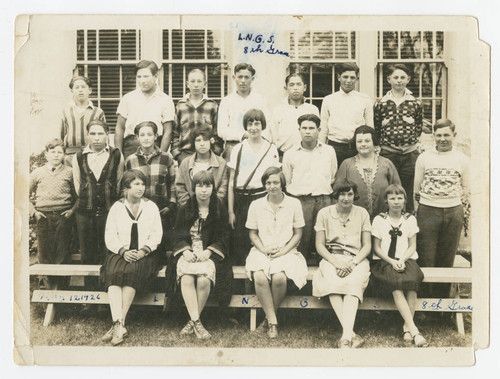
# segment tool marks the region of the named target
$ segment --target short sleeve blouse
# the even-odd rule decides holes
[[[373,221],[372,232],[373,236],[381,240],[381,248],[384,253],[388,254],[391,241],[391,237],[389,233],[392,227],[399,227],[402,233],[397,239],[395,258],[402,258],[409,245],[409,239],[419,232],[416,218],[414,216],[410,216],[407,218],[401,217],[399,222],[393,223],[389,217],[384,217],[378,214]],[[418,259],[418,255],[416,251],[409,259]],[[375,253],[372,259],[380,259]]]

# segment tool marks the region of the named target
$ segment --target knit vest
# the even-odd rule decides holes
[[[110,147],[109,157],[101,173],[99,180],[96,179],[88,164],[88,155],[81,152],[77,152],[77,159],[80,170],[80,184],[79,199],[77,209],[80,212],[90,212],[98,210],[109,210],[111,206],[118,198],[117,189],[118,184],[117,175],[118,168],[121,156],[120,150],[115,148]]]

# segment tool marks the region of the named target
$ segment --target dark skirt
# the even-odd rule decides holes
[[[121,255],[109,252],[101,268],[100,275],[100,279],[106,291],[110,285],[114,285],[122,287],[127,286],[134,288],[138,292],[142,292],[150,290],[155,278],[162,267],[158,250],[152,252],[139,261],[128,263]]]
[[[406,267],[403,272],[398,272],[388,263],[382,260],[376,260],[371,263],[371,272],[374,284],[384,292],[391,292],[395,290],[410,291],[418,291],[419,285],[422,282],[424,275],[422,271],[414,259],[410,259],[405,262]]]

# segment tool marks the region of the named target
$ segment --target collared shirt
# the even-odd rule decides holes
[[[138,248],[148,247],[150,251],[154,251],[160,243],[163,235],[161,220],[158,208],[154,202],[145,199],[141,199],[137,216],[139,217],[134,221],[128,214],[127,209],[132,213],[128,201],[123,199],[116,201],[109,211],[107,218],[105,230],[105,239],[106,247],[114,253],[118,254],[122,248],[128,250],[131,242],[131,232],[132,224],[137,223],[138,235]]]
[[[341,143],[347,143],[353,137],[355,129],[359,126],[366,125],[373,127],[373,103],[369,96],[354,90],[346,94],[342,89],[325,97],[321,107],[321,128],[319,140],[324,143],[330,140]]]
[[[61,121],[60,133],[60,137],[66,148],[66,153],[74,153],[78,151],[86,145],[85,136],[87,131],[86,128],[89,123],[94,120],[98,120],[106,122],[105,115],[102,109],[93,105],[92,101],[89,100],[87,105],[83,110],[77,106],[75,102],[71,101],[64,109]]]
[[[334,180],[337,169],[337,161],[335,151],[331,146],[322,143],[318,141],[316,145],[312,150],[304,149],[300,143],[285,152],[283,159],[283,164],[282,168],[286,179],[288,193],[296,196],[309,195],[315,196],[322,195],[328,195],[332,193],[332,184]]]
[[[270,126],[270,141],[274,143],[283,153],[301,141],[301,137],[299,131],[298,118],[303,115],[308,114],[316,114],[319,118],[319,110],[315,105],[303,102],[301,105],[297,106],[290,104],[288,98],[286,98],[274,109]]]
[[[326,245],[341,248],[353,254],[357,254],[361,248],[361,236],[362,232],[371,232],[370,216],[367,211],[361,207],[354,205],[344,224],[338,214],[336,205],[331,205],[320,210],[317,215],[316,224],[314,228],[316,232],[325,231]]]
[[[411,91],[406,88],[404,96],[400,99],[396,99],[391,90],[374,105],[374,123],[375,131],[383,148],[393,152],[408,153],[417,149],[419,138],[422,132],[423,123],[422,102],[413,97]]]
[[[201,102],[195,106],[191,101],[188,93],[187,95],[178,102],[176,108],[176,125],[173,130],[171,152],[174,157],[181,153],[182,150],[194,152],[194,146],[191,146],[191,139],[190,134],[195,128],[205,124],[210,125],[213,135],[217,135],[217,112],[218,108],[217,103],[213,100],[208,98],[206,94],[203,94],[203,98]]]
[[[158,87],[155,92],[148,98],[145,97],[140,88],[138,88],[126,94],[121,100],[117,109],[117,113],[126,119],[125,125],[124,138],[134,134],[134,129],[140,122],[150,121],[154,122],[158,128],[158,134],[160,137],[163,133],[163,124],[166,122],[174,121],[175,115],[175,109],[172,99]]]
[[[104,149],[99,152],[93,152],[88,144],[84,149],[82,153],[87,155],[87,161],[90,169],[94,175],[95,179],[99,182],[100,175],[110,156],[110,148],[107,144]],[[80,177],[80,169],[77,158],[76,153],[73,157],[72,167],[73,171],[74,185],[76,193],[79,194],[81,178]],[[117,177],[118,182],[121,178],[123,173],[124,163],[123,155],[120,154],[120,162],[118,166]]]
[[[285,195],[275,212],[271,207],[268,200],[268,196],[256,200],[251,203],[248,212],[248,217],[245,225],[247,229],[258,230],[258,234],[264,246],[270,248],[279,248],[283,247],[289,242],[293,235],[293,229],[301,228],[305,226],[301,205],[299,200]]]
[[[243,142],[235,146],[232,150],[230,160],[227,165],[234,170],[236,169],[238,152],[242,149],[241,158],[236,183],[236,187],[241,189],[256,166],[264,154],[266,154],[264,158],[258,167],[250,181],[247,187],[247,189],[263,188],[261,178],[265,170],[271,166],[280,167],[278,152],[276,146],[272,144],[269,149],[270,142],[264,140],[264,143],[261,144],[260,150],[256,153],[254,151],[249,145],[248,140],[244,140]]]
[[[165,207],[168,202],[176,203],[175,184],[175,169],[174,162],[170,154],[163,152],[155,145],[153,153],[147,156],[142,151],[140,146],[137,150],[137,152],[127,157],[125,164],[125,169],[137,169],[144,173],[146,177],[146,186],[144,196],[153,201],[161,208]]]
[[[381,240],[381,250],[388,255],[391,239],[390,231],[392,230],[392,227],[399,228],[401,235],[397,237],[395,254],[395,258],[403,258],[409,245],[409,239],[411,238],[419,232],[419,228],[415,217],[411,215],[406,219],[403,215],[398,222],[394,223],[386,213],[382,215],[378,215],[374,218],[372,226],[372,236]],[[409,259],[419,259],[416,250]],[[374,254],[373,257],[374,260],[381,259],[378,255]]]
[[[469,184],[469,158],[464,154],[454,148],[450,151],[446,152],[440,152],[433,148],[419,155],[417,159],[415,167],[414,190],[414,194],[420,194],[420,204],[440,208],[448,208],[460,205],[462,202],[461,198],[463,194],[468,192]]]
[[[243,117],[246,112],[251,109],[259,109],[263,111],[266,116],[268,116],[266,100],[264,96],[253,91],[251,91],[249,95],[244,98],[235,92],[223,98],[220,104],[218,116],[217,132],[220,137],[227,141],[240,141],[245,132],[243,125]],[[266,139],[268,133],[264,130],[263,135]]]

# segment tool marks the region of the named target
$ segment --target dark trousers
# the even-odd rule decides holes
[[[413,190],[415,171],[415,164],[417,159],[420,153],[416,150],[406,154],[397,153],[388,151],[382,148],[380,154],[382,156],[388,159],[393,163],[397,170],[401,181],[401,183],[406,192],[407,196],[406,211],[410,213],[414,212]]]
[[[334,148],[336,155],[338,167],[340,167],[341,164],[344,160],[355,156],[357,153],[356,149],[351,148],[350,144],[348,143],[340,143],[330,140],[328,140],[328,144]]]
[[[420,267],[453,267],[454,262],[460,239],[463,224],[464,214],[462,205],[449,208],[438,208],[420,204],[417,213],[417,220],[420,231],[417,235],[417,251],[419,256],[418,263]],[[431,284],[423,283],[420,292],[422,297],[427,297],[444,298],[449,297],[450,289],[450,284],[442,283],[435,283]]]
[[[107,253],[104,237],[105,227],[107,215],[107,211],[99,211],[101,212],[83,213],[76,213],[76,220],[80,245],[81,263],[89,265],[94,264],[103,264]],[[91,290],[97,289],[98,283],[98,277],[85,277],[85,283],[86,289]]]
[[[38,255],[39,264],[60,264],[69,262],[71,246],[72,228],[73,223],[72,218],[67,218],[61,215],[63,211],[40,211],[47,217],[41,218],[37,221]]]
[[[306,195],[302,196],[297,196],[301,203],[302,207],[305,224],[303,231],[301,240],[298,249],[307,260],[311,252],[316,252],[315,243],[315,235],[314,226],[316,221],[316,217],[319,211],[323,208],[331,205],[331,197],[328,195],[310,196],[312,195]]]

